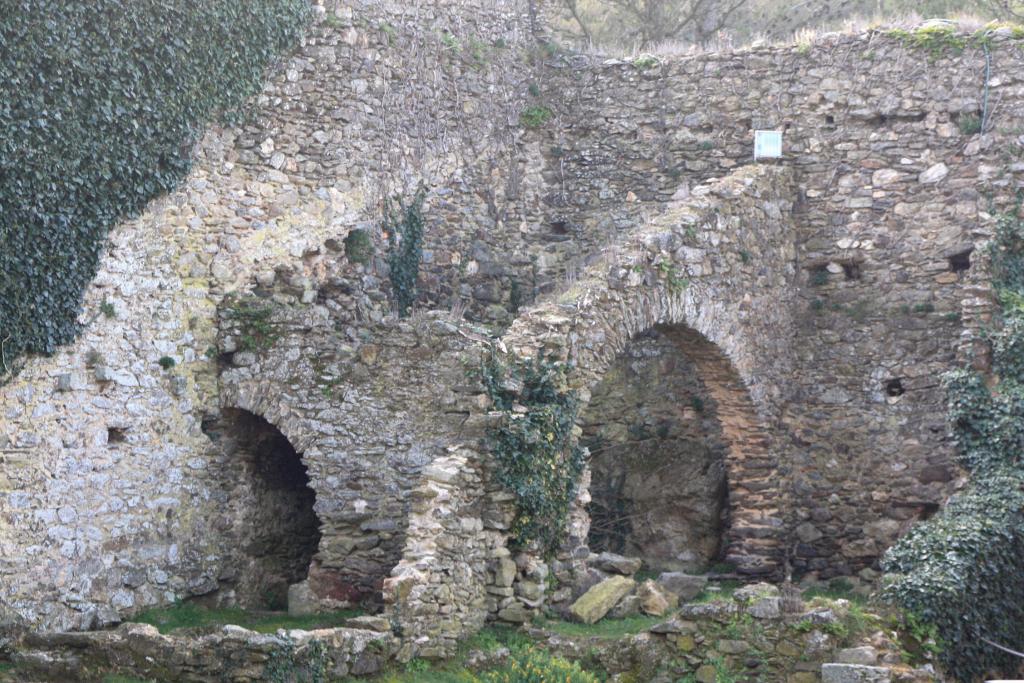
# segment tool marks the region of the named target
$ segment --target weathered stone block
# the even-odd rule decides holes
[[[637,588],[637,596],[641,610],[646,614],[654,616],[661,616],[678,605],[678,596],[664,589],[658,583],[648,579]]]
[[[706,576],[700,575],[691,575],[680,572],[664,572],[658,576],[657,583],[669,591],[679,596],[680,601],[691,600],[703,591],[707,584],[708,580]]]
[[[827,663],[822,665],[822,683],[891,683],[891,673],[889,668],[851,664]]]
[[[589,562],[593,567],[603,571],[627,576],[631,576],[637,572],[642,567],[642,560],[635,558],[629,558],[614,553],[604,552],[595,556],[591,556]]]
[[[878,652],[870,645],[839,650],[836,655],[836,659],[838,663],[848,664],[869,665],[875,665],[878,661]]]
[[[613,576],[592,587],[570,607],[570,612],[575,618],[584,623],[591,624],[596,622],[602,618],[624,597],[634,590],[636,582],[629,578],[622,576]]]

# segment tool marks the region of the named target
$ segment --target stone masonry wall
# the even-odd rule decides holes
[[[715,403],[729,453],[726,459],[732,512],[727,557],[748,574],[779,574],[785,561],[783,481],[773,431],[783,408],[778,402],[793,354],[786,337],[773,332],[790,328],[795,279],[792,210],[792,176],[787,170],[753,165],[722,180],[700,187],[690,199],[676,203],[648,225],[638,226],[622,244],[607,248],[570,289],[519,317],[503,340],[508,348],[523,356],[543,355],[573,362],[573,381],[585,405],[595,387],[634,337],[658,325],[694,364]],[[763,268],[762,263],[783,263],[781,268]]]
[[[983,51],[916,50],[884,35],[826,36],[808,49],[772,47],[637,63],[550,54],[532,46],[520,3],[507,0],[328,1],[315,5],[317,20],[297,53],[271,73],[249,125],[208,132],[183,187],[115,230],[98,276],[84,298],[82,338],[50,359],[35,359],[0,395],[0,625],[16,620],[57,629],[106,625],[145,606],[217,591],[239,559],[222,527],[234,461],[204,433],[226,409],[246,409],[278,427],[309,469],[323,534],[309,578],[331,600],[377,592],[391,567],[414,579],[385,592],[390,605],[449,604],[447,624],[477,624],[480,610],[507,615],[537,607],[531,589],[545,572],[526,558],[510,559],[501,534],[509,500],[488,487],[484,457],[473,458],[482,412],[460,360],[487,335],[431,318],[410,325],[390,319],[382,198],[427,186],[427,231],[419,306],[451,308],[501,329],[519,315],[504,343],[519,351],[553,350],[576,360],[585,399],[635,334],[664,324],[715,400],[726,443],[731,516],[728,557],[753,574],[785,566],[826,576],[866,569],[909,522],[934,510],[957,485],[937,375],[974,342],[987,313],[984,261],[975,257],[988,234],[988,211],[1009,206],[1019,184],[1024,54],[1010,34],[992,39],[988,73]],[[272,320],[282,333],[269,348],[250,349],[226,318],[235,291],[284,307]],[[753,128],[785,129],[785,157],[699,190],[700,183],[750,165]],[[462,631],[409,612],[410,634],[450,645]],[[345,256],[344,238],[357,228],[367,232],[376,251],[366,264]],[[553,120],[530,130],[518,120],[525,106],[549,106]],[[961,132],[961,117],[981,110],[988,92],[985,135]],[[436,489],[452,497],[442,511],[412,494]]]
[[[506,206],[530,203],[527,181],[515,181],[520,193],[495,191],[520,176],[528,155],[516,144],[518,101],[526,92],[525,33],[517,5],[486,0],[385,2],[331,0],[313,5],[317,16],[297,54],[275,69],[253,105],[253,121],[240,129],[210,130],[199,147],[194,170],[179,191],[152,204],[145,214],[114,229],[97,278],[84,296],[82,337],[50,359],[34,359],[0,394],[0,623],[18,621],[55,628],[85,628],[110,623],[142,607],[215,591],[224,570],[237,563],[232,534],[223,532],[224,494],[239,471],[201,428],[221,417],[216,310],[228,292],[278,285],[301,298],[352,229],[368,230],[378,254],[366,265],[348,262],[336,298],[348,315],[342,331],[360,349],[363,333],[389,315],[379,198],[413,189],[421,181],[431,188],[423,299],[449,306],[452,291],[469,298],[481,283],[501,280],[475,252],[504,254],[505,248],[484,246],[518,231],[494,229]],[[374,438],[346,456],[353,462],[384,457],[389,446]],[[303,434],[286,434],[298,452],[306,451]],[[379,434],[370,422],[352,437]],[[384,407],[374,421],[391,421],[391,408]],[[112,318],[99,313],[103,302],[113,306]],[[157,363],[163,356],[176,362],[169,370]]]
[[[643,559],[647,569],[670,571],[703,569],[718,557],[727,509],[725,462],[728,451],[718,418],[717,404],[698,377],[697,369],[669,336],[655,328],[635,339],[595,389],[586,410],[580,415],[581,442],[591,453],[590,547],[593,552],[609,551]]]
[[[544,157],[549,225],[568,235],[566,270],[615,240],[634,223],[652,220],[670,200],[702,180],[752,163],[753,129],[784,131],[784,157],[779,163],[797,172],[796,305],[793,328],[772,333],[787,336],[795,358],[794,372],[779,386],[786,473],[792,473],[796,536],[792,540],[793,569],[839,575],[868,567],[912,521],[935,510],[961,479],[952,462],[939,375],[953,364],[962,338],[983,323],[988,310],[981,246],[988,237],[988,212],[1010,206],[1022,173],[1019,119],[1024,110],[1021,42],[998,30],[989,43],[990,74],[986,84],[986,54],[980,47],[916,49],[879,32],[855,36],[828,35],[808,47],[762,47],[727,53],[631,62],[573,56],[551,62],[541,84],[541,99],[555,110],[554,124],[537,134]],[[985,136],[961,131],[960,121],[981,113],[988,93]]]

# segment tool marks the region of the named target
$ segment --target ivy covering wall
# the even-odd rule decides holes
[[[586,464],[586,452],[578,445],[575,432],[579,403],[576,393],[567,386],[567,365],[542,359],[512,359],[507,363],[492,355],[483,364],[481,377],[495,410],[503,413],[503,419],[488,434],[488,448],[495,462],[495,479],[516,497],[516,514],[510,529],[511,540],[520,547],[534,544],[544,553],[553,555],[563,541],[568,517],[577,494],[579,481]]]
[[[10,0],[0,12],[0,379],[10,376],[25,353],[49,354],[75,337],[83,290],[95,275],[108,231],[117,222],[139,212],[150,200],[172,189],[189,171],[193,145],[210,119],[235,114],[246,98],[258,90],[269,62],[298,41],[309,12],[307,0]]]
[[[1021,661],[985,640],[1019,650],[1024,641],[1024,467],[1020,459],[1024,456],[1024,222],[1014,213],[1000,218],[991,252],[993,277],[1003,311],[999,327],[991,334],[993,383],[970,369],[954,370],[945,379],[953,428],[958,443],[960,464],[971,473],[970,487],[954,496],[945,510],[926,522],[917,525],[890,550],[883,561],[886,570],[895,573],[886,588],[887,595],[919,620],[931,625],[939,638],[940,658],[948,674],[961,681],[973,681],[990,672],[1014,673]]]

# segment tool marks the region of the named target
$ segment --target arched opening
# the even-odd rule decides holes
[[[719,418],[718,402],[701,377],[695,360],[687,355],[682,341],[672,328],[649,329],[632,340],[593,389],[591,399],[579,422],[583,430],[582,443],[591,451],[590,549],[595,552],[607,551],[641,559],[647,569],[657,571],[700,571],[721,558],[729,508],[726,469],[727,442]]]
[[[224,522],[231,525],[230,532],[236,544],[234,569],[226,572],[225,580],[233,585],[237,602],[246,607],[269,609],[287,608],[288,587],[306,579],[320,542],[320,521],[314,509],[316,496],[301,456],[278,429],[261,417],[244,410],[225,410],[219,421],[204,423],[204,429],[221,447],[224,458],[226,487]]]

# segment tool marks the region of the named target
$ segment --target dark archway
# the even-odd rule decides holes
[[[596,552],[609,551],[643,559],[648,569],[664,571],[701,570],[718,559],[722,550],[722,533],[728,522],[726,459],[728,448],[718,417],[717,403],[698,374],[696,363],[683,352],[676,337],[666,328],[653,328],[634,338],[594,388],[589,404],[581,416],[582,442],[591,452],[590,548]]]
[[[245,410],[228,409],[214,425],[206,424],[206,431],[220,444],[224,457],[227,523],[236,546],[231,554],[237,558],[228,578],[233,583],[237,601],[247,607],[281,609],[287,606],[288,586],[306,580],[320,541],[320,521],[314,509],[316,495],[301,457],[283,434],[266,420]]]

